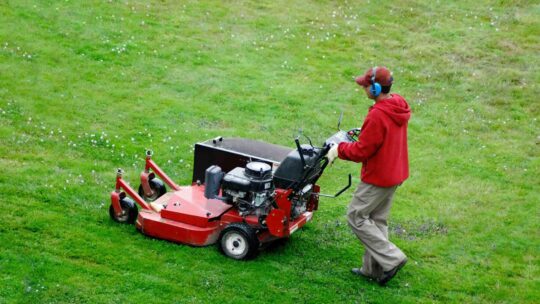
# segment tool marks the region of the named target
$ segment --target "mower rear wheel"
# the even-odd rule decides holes
[[[150,203],[156,200],[160,197],[167,192],[164,182],[157,178],[152,178],[154,179],[149,180],[149,184],[151,189],[152,189],[152,195],[147,197],[141,184],[139,187],[138,192],[141,197],[147,202]]]
[[[255,230],[248,225],[243,223],[231,223],[220,234],[219,242],[220,250],[227,256],[237,260],[246,260],[254,258],[258,254],[259,242]]]
[[[109,210],[109,214],[112,220],[119,223],[126,224],[133,224],[136,219],[138,214],[138,210],[136,204],[131,198],[125,197],[120,200],[120,204],[123,211],[122,215],[117,216],[113,206],[111,203]]]

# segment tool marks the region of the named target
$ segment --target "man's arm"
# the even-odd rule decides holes
[[[380,120],[377,116],[375,111],[371,111],[367,116],[362,128],[358,141],[351,143],[344,142],[339,144],[338,149],[338,157],[345,160],[349,160],[355,162],[362,162],[368,159],[378,150],[384,139],[385,133],[384,128]]]

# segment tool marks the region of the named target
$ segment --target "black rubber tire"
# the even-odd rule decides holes
[[[255,230],[245,223],[231,223],[221,232],[218,243],[221,252],[228,257],[238,260],[247,260],[255,258],[259,251],[259,242]],[[239,252],[235,252],[236,248],[241,250]]]
[[[154,195],[151,197],[146,196],[143,189],[142,185],[139,185],[138,192],[141,197],[146,201],[144,202],[150,203],[156,200],[167,192],[167,190],[164,184],[164,182],[157,178],[154,178],[149,181],[150,188],[154,191]]]
[[[109,214],[112,220],[119,223],[124,224],[133,224],[137,218],[138,214],[138,210],[136,204],[131,198],[125,197],[120,200],[120,204],[122,208],[125,212],[124,216],[118,217],[115,213],[112,203],[109,208]]]

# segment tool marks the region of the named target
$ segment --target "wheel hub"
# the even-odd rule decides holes
[[[152,191],[149,196],[147,193],[145,196],[145,198],[147,202],[151,202],[155,201],[158,197],[158,191],[157,191],[153,189],[152,190]]]
[[[121,213],[117,216],[118,220],[118,221],[123,222],[127,221],[128,217],[129,216],[127,211],[123,208]]]
[[[247,249],[247,242],[242,235],[234,232],[227,235],[226,234],[225,243],[225,248],[231,255],[236,256],[244,255]]]

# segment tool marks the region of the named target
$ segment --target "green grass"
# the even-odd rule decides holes
[[[352,1],[193,2],[167,1],[6,1],[0,2],[0,205],[0,303],[246,303],[250,302],[299,303],[535,303],[540,297],[539,173],[540,169],[539,82],[540,6],[534,1],[379,1],[375,4]],[[300,128],[317,143],[333,132],[340,112],[345,111],[343,126],[359,127],[370,103],[352,80],[372,65],[386,65],[394,71],[394,90],[407,98],[414,112],[409,128],[411,177],[398,191],[390,218],[391,238],[409,256],[410,262],[385,289],[351,275],[348,269],[359,266],[363,249],[347,227],[344,215],[351,192],[335,200],[323,199],[313,221],[292,236],[288,243],[263,252],[255,261],[237,262],[222,256],[215,247],[195,248],[144,237],[131,226],[117,225],[108,218],[109,194],[114,185],[115,168],[124,167],[127,180],[136,185],[146,147],[155,150],[155,159],[180,185],[191,182],[194,143],[220,135],[252,138],[289,146]],[[358,173],[358,165],[339,161],[320,179],[323,192],[332,193],[343,184],[347,173]]]

